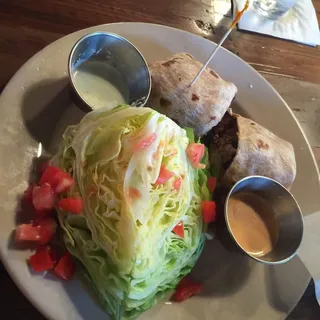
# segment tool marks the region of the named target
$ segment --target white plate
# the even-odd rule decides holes
[[[173,53],[184,51],[193,54],[199,61],[205,61],[213,47],[212,42],[184,31],[157,25],[138,23],[121,23],[94,27],[71,34],[53,43],[34,56],[16,73],[2,93],[0,101],[0,213],[1,217],[0,230],[0,250],[2,260],[14,281],[35,306],[48,318],[57,320],[88,319],[109,319],[98,307],[83,288],[78,280],[62,283],[49,276],[31,275],[24,260],[31,252],[16,250],[10,241],[11,233],[15,225],[19,198],[26,187],[33,158],[37,156],[39,141],[47,149],[53,149],[59,139],[66,124],[76,123],[83,114],[70,104],[66,88],[67,80],[67,57],[72,46],[82,35],[99,30],[117,33],[127,38],[141,50],[148,62],[164,58]],[[181,304],[170,305],[162,302],[141,317],[141,319],[165,320],[218,319],[283,319],[299,301],[310,279],[308,272],[297,257],[284,266],[268,267],[257,263],[239,254],[229,253],[216,240],[206,247],[205,252],[196,268],[196,274],[206,284],[204,293]],[[236,99],[237,110],[294,144],[297,162],[297,177],[292,190],[306,216],[320,208],[320,192],[317,168],[309,146],[303,133],[291,111],[279,95],[264,78],[242,60],[226,50],[222,49],[218,52],[211,66],[224,78],[235,83],[239,89]]]

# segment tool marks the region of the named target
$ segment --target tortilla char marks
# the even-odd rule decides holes
[[[219,78],[219,76],[212,70],[210,70],[210,74],[217,78]]]
[[[171,102],[171,101],[165,98],[161,97],[160,99],[160,103],[161,107],[166,108],[170,107],[172,103]]]
[[[191,54],[187,53],[184,54],[184,55],[192,59],[194,59],[194,58]]]
[[[167,67],[168,67],[180,60],[182,60],[182,58],[174,58],[174,59],[166,61],[167,62],[162,63],[162,66]]]
[[[193,93],[192,94],[191,100],[194,101],[198,101],[200,98],[197,94]]]
[[[266,143],[265,143],[260,139],[257,140],[257,145],[259,149],[263,149],[267,150],[269,149],[269,145]]]

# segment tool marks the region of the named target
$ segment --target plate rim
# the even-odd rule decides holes
[[[12,76],[3,89],[0,95],[0,104],[3,96],[14,81],[30,61],[36,60],[38,55],[40,56],[43,51],[48,49],[56,43],[68,37],[85,31],[92,32],[91,29],[96,29],[100,27],[123,25],[142,25],[149,26],[151,25],[157,28],[162,28],[172,30],[179,33],[187,34],[191,36],[200,38],[203,41],[212,45],[217,45],[215,42],[200,36],[200,35],[181,29],[170,26],[160,24],[144,22],[116,22],[112,23],[108,23],[96,25],[74,31],[61,37],[50,43],[37,52],[24,62],[16,72]],[[301,133],[308,148],[309,153],[311,156],[314,167],[318,175],[319,184],[320,182],[320,173],[314,153],[307,137],[297,118],[289,106],[276,89],[272,86],[270,82],[247,62],[229,50],[223,47],[219,49],[232,55],[235,58],[241,63],[243,63],[263,81],[281,101],[284,104],[299,128]],[[18,288],[34,307],[45,317],[50,320],[57,320],[54,316],[45,309],[34,295],[29,294],[27,287],[23,286],[21,281],[15,276],[15,272],[12,271],[9,265],[9,261],[6,257],[0,245],[0,258],[8,274]],[[309,273],[309,280],[305,285],[304,291],[299,298],[300,301],[311,279],[311,275]],[[295,304],[288,312],[285,316],[288,316],[296,306]],[[320,189],[320,184],[319,185],[319,191]]]

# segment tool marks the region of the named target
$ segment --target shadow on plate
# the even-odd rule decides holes
[[[285,313],[291,312],[291,307],[296,305],[302,296],[305,290],[303,287],[299,297],[296,292],[292,293],[289,289],[295,282],[305,282],[307,287],[309,275],[304,265],[298,257],[294,257],[290,262],[283,264],[275,266],[269,266],[264,269],[265,271],[266,295],[271,306],[276,309]],[[290,265],[290,272],[297,276],[293,279],[287,276],[288,269],[288,265]],[[298,270],[302,270],[305,269],[305,272],[298,272]]]
[[[234,113],[240,114],[241,116],[245,117],[250,118],[249,114],[247,113],[243,107],[241,107],[241,106],[236,100],[236,96],[235,99],[232,103],[230,107]]]
[[[42,144],[42,148],[47,152],[53,154],[57,149],[57,145],[52,143],[52,141],[56,131],[63,132],[66,126],[78,123],[85,114],[73,105],[69,95],[68,78],[64,77],[57,80],[50,80],[50,79],[34,84],[25,91],[21,111],[26,127],[30,134],[34,139]],[[59,128],[59,127],[63,119],[64,128]]]
[[[71,303],[74,305],[77,310],[77,314],[78,313],[82,319],[106,320],[112,320],[105,311],[103,311],[99,304],[95,299],[90,293],[87,287],[85,287],[83,283],[79,279],[75,279],[71,282],[63,282],[63,287],[69,298]]]
[[[204,290],[202,293],[203,296],[228,296],[240,290],[246,283],[251,271],[252,261],[247,257],[241,253],[237,252],[231,252],[221,245],[220,241],[215,240],[211,241],[207,241],[202,254],[192,272],[192,276],[204,284]]]
[[[218,187],[214,193],[214,198],[216,205],[217,220],[215,224],[209,226],[209,233],[211,228],[216,238],[212,241],[206,241],[203,252],[192,273],[196,279],[201,281],[204,285],[203,296],[228,296],[242,290],[241,289],[247,283],[251,270],[255,263],[239,249],[229,234],[224,217],[224,202],[229,190],[225,188]]]

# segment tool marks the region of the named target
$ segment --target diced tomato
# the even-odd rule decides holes
[[[173,184],[173,188],[176,190],[179,190],[181,186],[182,180],[180,177],[178,177],[174,180]]]
[[[19,243],[21,242],[25,242],[29,241],[34,242],[38,242],[39,240],[39,230],[32,224],[20,224],[22,225],[18,225],[15,230],[15,241]]]
[[[179,222],[173,229],[172,231],[183,239],[184,237],[184,226],[183,222]]]
[[[157,135],[156,133],[152,133],[151,135],[140,141],[133,146],[133,152],[141,151],[142,150],[147,148],[151,146],[153,142],[157,139]]]
[[[215,190],[216,186],[216,178],[214,177],[209,177],[208,180],[208,187],[210,192],[213,192]]]
[[[138,142],[138,143],[133,146],[133,152],[141,151],[142,150],[148,148],[156,139],[158,134],[154,133],[144,139]]]
[[[189,160],[194,168],[204,169],[205,167],[205,165],[200,163],[204,155],[205,148],[203,144],[194,143],[194,142],[189,144],[186,150],[186,153]]]
[[[68,252],[66,252],[60,260],[56,266],[53,271],[55,275],[65,280],[70,280],[74,274],[76,269],[76,267],[72,257],[70,253]]]
[[[50,210],[54,207],[56,199],[56,195],[52,187],[47,183],[42,184],[44,185],[38,186],[34,186],[32,196],[33,200],[33,204],[36,210],[42,211],[46,210]]]
[[[39,170],[42,175],[50,165],[50,162],[48,161],[43,161],[45,162],[41,163]]]
[[[43,219],[37,223],[36,229],[37,227],[39,231],[39,244],[47,244],[52,238],[55,235],[57,227],[57,223],[52,219],[48,218],[47,219]]]
[[[15,234],[15,241],[19,243],[22,242],[32,242],[43,245],[48,243],[56,232],[57,224],[53,219],[43,219],[36,224],[23,224],[16,227]]]
[[[43,210],[35,210],[35,220],[40,219],[44,219],[42,218],[48,217],[46,218],[52,217],[53,213],[53,211]]]
[[[63,172],[62,170],[54,166],[50,166],[50,164],[43,173],[40,179],[39,184],[40,185],[42,185],[46,183],[50,184],[53,188],[55,185],[55,176],[60,173]]]
[[[35,216],[33,220],[32,219],[33,226],[38,226],[43,220],[52,219],[53,219],[55,211],[54,210],[48,211],[39,211],[35,210]]]
[[[74,183],[75,182],[73,178],[66,172],[56,167],[52,166],[48,166],[46,170],[44,172],[40,180],[39,184],[42,185],[46,183],[47,183],[52,186],[52,187],[56,193],[60,193],[65,191],[69,189]]]
[[[193,283],[193,282],[189,276],[187,274],[185,277],[181,279],[176,288],[176,289],[185,287]]]
[[[57,252],[51,247],[50,248],[50,252],[49,250],[50,256],[54,266],[57,264],[59,260]]]
[[[36,251],[36,253],[29,258],[29,264],[34,271],[37,272],[41,272],[53,269],[54,265],[51,255],[50,248],[47,246],[40,246]]]
[[[75,182],[75,180],[66,172],[59,172],[55,177],[55,192],[60,193],[67,191]]]
[[[140,191],[136,188],[130,187],[129,190],[129,197],[132,199],[137,199],[141,198],[142,195],[141,195]]]
[[[61,199],[58,203],[58,207],[62,210],[72,213],[76,214],[80,214],[82,212],[84,205],[83,200],[81,197],[75,198],[68,197],[68,198]]]
[[[216,220],[216,205],[214,201],[210,201],[206,200],[204,201],[202,201],[202,211],[203,221],[204,223],[208,223],[212,222]]]
[[[33,190],[35,186],[35,184],[30,184],[26,190],[24,191],[23,198],[26,202],[31,203],[32,203],[32,198]]]
[[[165,166],[161,166],[160,170],[159,175],[155,183],[156,185],[160,185],[165,183],[166,182],[174,176],[174,173],[166,168]]]
[[[203,285],[200,283],[192,283],[185,286],[181,287],[178,288],[172,297],[172,300],[178,302],[184,301],[185,300],[192,296],[200,293],[203,289]]]

